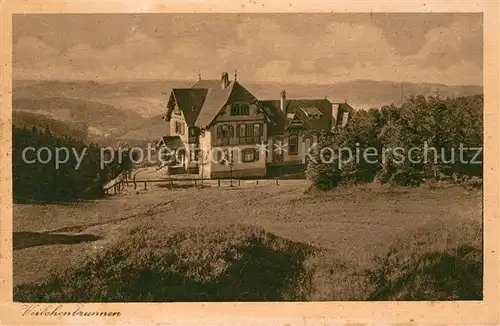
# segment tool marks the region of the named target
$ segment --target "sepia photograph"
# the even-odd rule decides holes
[[[48,306],[43,303],[180,302],[444,301],[483,301],[483,141],[483,13],[461,12],[411,12],[235,13],[61,13],[12,15],[12,220],[13,302],[27,303],[22,314],[83,315],[83,310],[69,312],[62,306]]]

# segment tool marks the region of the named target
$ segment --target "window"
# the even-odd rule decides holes
[[[198,150],[197,150],[193,148],[194,149],[190,149],[190,161],[193,162],[197,161],[198,155]]]
[[[242,104],[240,107],[241,111],[241,115],[249,115],[249,105],[247,104]]]
[[[239,144],[256,144],[261,142],[262,130],[262,124],[260,123],[255,123],[251,124],[242,124],[238,125],[238,130]]]
[[[198,141],[198,132],[196,127],[189,127],[189,143],[197,143]]]
[[[253,136],[260,136],[262,135],[262,131],[261,124],[257,123],[253,125]]]
[[[239,115],[239,111],[240,107],[239,104],[233,104],[231,107],[231,115]]]
[[[242,158],[243,162],[247,163],[249,162],[253,162],[258,160],[258,152],[256,152],[256,149],[252,148],[247,148],[242,151]]]
[[[216,160],[220,165],[227,165],[231,164],[232,158],[228,150],[222,150],[218,149],[217,151],[217,155]]]
[[[184,124],[182,122],[178,121],[176,121],[175,124],[175,132],[178,134],[184,134]]]
[[[288,151],[290,155],[294,155],[298,154],[298,138],[296,134],[291,134],[290,136],[289,134]]]
[[[239,137],[245,137],[246,135],[246,125],[244,124],[240,124],[238,127],[239,133]]]
[[[222,159],[222,153],[219,149],[217,152],[217,155],[216,160],[219,164],[223,165],[221,164],[225,164],[224,163]]]
[[[249,105],[247,104],[233,104],[231,107],[231,115],[235,116],[244,115],[249,115]]]
[[[217,138],[221,139],[233,137],[233,127],[230,125],[222,125],[217,128]]]

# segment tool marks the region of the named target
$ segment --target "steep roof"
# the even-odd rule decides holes
[[[350,115],[354,112],[354,110],[349,104],[345,103],[332,103],[333,106],[336,106],[337,112],[337,114],[334,121],[332,121],[332,128],[341,126],[344,112],[349,112],[349,116]]]
[[[279,134],[286,130],[291,124],[293,118],[287,117],[288,114],[294,114],[294,119],[300,119],[306,128],[312,131],[318,131],[322,129],[329,131],[331,129],[332,117],[332,103],[326,99],[287,99],[285,103],[285,112],[281,112],[280,107],[280,100],[268,100],[260,101],[261,104],[269,110],[274,112],[277,117],[275,126],[269,129],[271,134]]]
[[[329,100],[325,99],[302,99],[298,100],[287,100],[286,112],[294,112],[303,122],[307,129],[317,131],[322,130],[330,131],[331,127],[332,108],[332,104]],[[302,109],[307,107],[310,112],[314,108],[321,113],[320,117],[309,115]]]
[[[172,94],[179,108],[183,113],[187,123],[192,126],[195,122],[199,114],[203,107],[208,91],[208,89],[204,88],[177,88],[172,90]]]
[[[198,85],[211,86],[209,89],[202,109],[196,120],[196,126],[203,128],[207,126],[212,122],[223,107],[228,101],[234,86],[236,82],[230,82],[223,90],[220,81],[210,80],[201,80],[192,87],[198,87]]]
[[[173,89],[171,97],[183,112],[187,123],[202,128],[209,126],[228,102],[237,101],[245,101],[257,103],[272,121],[268,127],[268,132],[272,135],[282,133],[295,121],[300,120],[306,128],[312,131],[329,130],[341,123],[343,112],[353,113],[353,108],[346,103],[333,103],[326,99],[287,99],[283,113],[280,108],[280,100],[258,100],[243,86],[238,81],[229,81],[226,87],[222,89],[222,81],[218,79],[211,79],[197,81],[191,88],[183,88]],[[337,104],[337,113],[335,118],[333,109]],[[173,108],[170,104],[168,115]]]
[[[176,149],[184,147],[184,144],[180,138],[180,136],[165,136],[161,138],[160,146],[162,141],[163,143],[163,145],[170,149]]]
[[[261,106],[268,116],[273,120],[274,124],[268,124],[268,133],[272,135],[280,134],[284,131],[284,127],[286,122],[286,116],[280,109],[280,100],[260,100],[259,102]]]

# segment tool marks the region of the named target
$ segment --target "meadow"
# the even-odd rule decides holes
[[[163,185],[150,186],[147,190],[138,189],[96,200],[61,204],[14,204],[14,301],[176,301],[231,300],[414,300],[479,299],[482,293],[482,190],[455,185],[423,185],[419,187],[398,187],[371,183],[360,186],[342,186],[326,192],[310,190],[307,180],[281,180],[279,185],[269,180],[261,182],[242,181],[240,186],[230,188],[226,182],[220,187],[213,181],[206,182],[203,189],[187,186],[170,190]]]

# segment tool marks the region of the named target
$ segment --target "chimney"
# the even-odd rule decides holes
[[[223,72],[221,78],[221,83],[222,89],[225,89],[229,84],[229,76],[227,72]]]
[[[281,92],[280,104],[280,108],[282,112],[285,112],[286,102],[286,92],[287,91],[283,90]]]
[[[339,123],[338,119],[339,117],[340,104],[338,103],[332,103],[332,122],[331,129],[335,131],[336,127]]]

